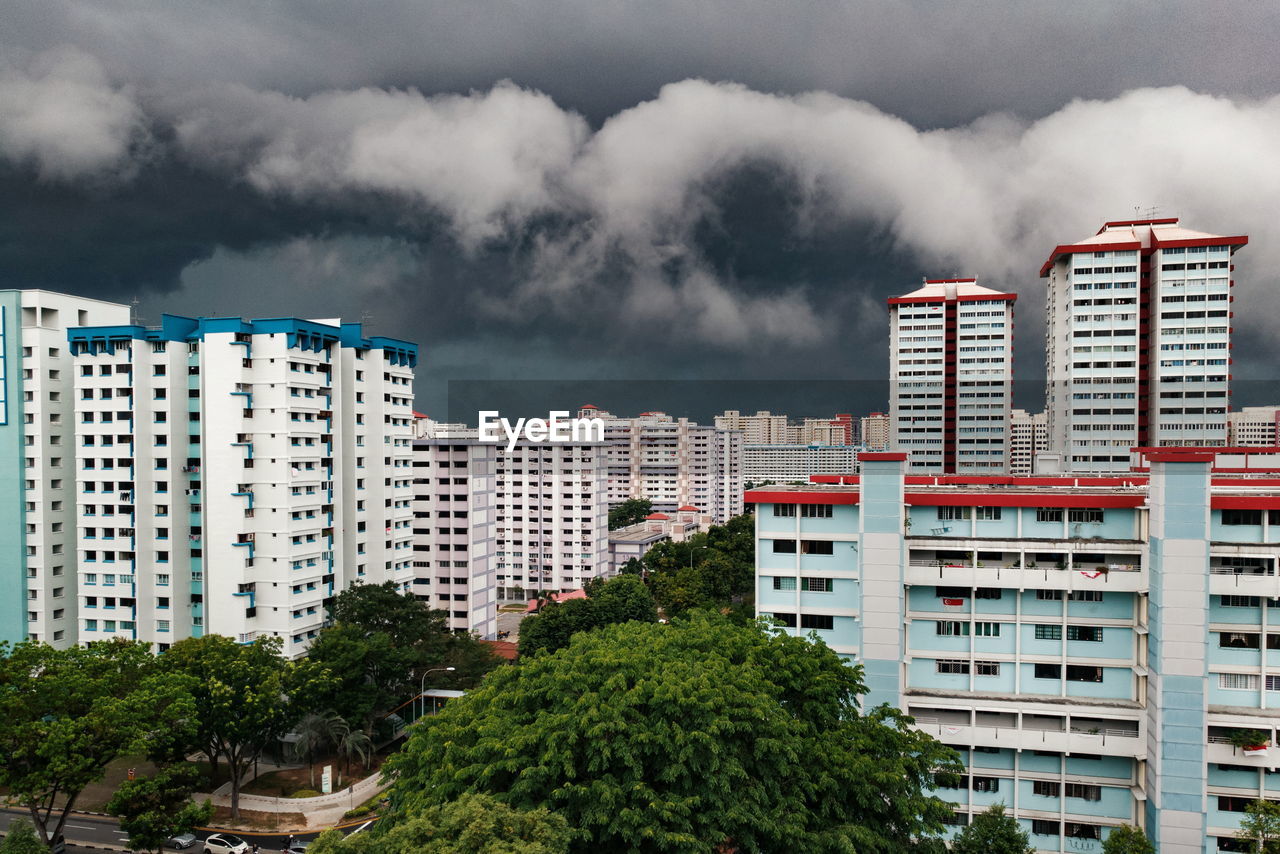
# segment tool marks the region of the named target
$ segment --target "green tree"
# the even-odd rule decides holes
[[[1022,830],[1017,820],[1005,814],[1003,804],[995,804],[974,818],[972,823],[961,830],[953,839],[951,845],[952,854],[1034,854],[1034,848],[1030,845],[1029,834]]]
[[[1102,847],[1103,854],[1157,854],[1155,847],[1141,828],[1129,825],[1122,825],[1111,829]]]
[[[350,766],[353,759],[367,766],[371,760],[374,752],[374,746],[369,736],[361,730],[348,728],[339,738],[335,745],[335,751],[338,757],[344,759],[344,773],[350,777]]]
[[[658,618],[653,598],[642,581],[636,576],[627,575],[614,578],[605,582],[597,581],[588,582],[584,589],[588,594],[586,599],[574,599],[559,603],[550,602],[544,605],[539,613],[525,618],[520,624],[519,652],[521,656],[530,656],[544,650],[553,652],[568,645],[571,637],[578,632],[592,630],[603,626],[631,621],[656,622]]]
[[[656,602],[669,618],[696,609],[724,610],[740,609],[754,600],[754,522],[752,517],[744,515],[732,519],[724,526],[712,526],[708,532],[695,535],[683,543],[665,541],[655,544],[644,556],[643,563],[651,572],[650,581]]]
[[[338,743],[350,730],[348,723],[333,710],[321,712],[310,712],[304,715],[293,728],[292,734],[297,738],[290,744],[290,750],[295,758],[307,760],[310,772],[310,788],[315,790],[315,779],[314,775],[316,754]]]
[[[608,517],[608,525],[610,531],[636,524],[644,520],[652,511],[652,503],[649,499],[641,498],[634,498],[625,501],[609,510]]]
[[[207,800],[200,805],[191,801],[191,795],[201,783],[200,773],[191,765],[179,764],[160,770],[155,776],[128,780],[122,783],[106,806],[108,812],[121,818],[121,827],[128,835],[130,849],[160,852],[168,839],[209,821],[214,811],[212,804]]]
[[[231,814],[239,819],[239,794],[246,772],[265,749],[276,744],[333,681],[327,670],[313,661],[291,662],[281,658],[279,638],[261,638],[249,644],[241,644],[221,635],[208,635],[183,640],[173,645],[160,660],[168,672],[186,675],[191,681],[191,695],[196,705],[198,725],[194,744],[214,762],[225,760],[231,785]]]
[[[456,800],[428,808],[385,833],[377,832],[344,837],[337,830],[325,832],[309,849],[309,854],[566,854],[570,837],[567,823],[562,816],[544,809],[526,811],[515,809],[502,802],[484,794],[465,794]]]
[[[14,819],[9,825],[3,839],[0,843],[0,854],[47,854],[48,849],[39,839],[32,824],[24,819]]]
[[[956,774],[962,769],[953,751],[909,726],[908,719],[886,705],[860,713],[857,700],[865,691],[860,668],[848,666],[826,646],[698,613],[669,625],[629,622],[575,635],[567,648],[493,671],[480,687],[417,726],[405,747],[388,761],[394,782],[390,820],[394,825],[472,791],[488,793],[519,810],[549,808],[566,817],[574,837],[570,851],[704,852],[723,842],[745,852],[901,852],[918,838],[938,837],[952,808],[929,793],[936,772]]]
[[[1255,800],[1246,806],[1245,813],[1238,832],[1238,837],[1253,843],[1252,851],[1256,854],[1280,854],[1280,803],[1264,800]]]
[[[61,835],[67,819],[84,787],[103,778],[107,764],[125,754],[150,751],[157,734],[189,733],[196,712],[185,681],[158,673],[156,660],[145,644],[114,640],[56,650],[42,643],[23,642],[13,647],[0,646],[0,786],[7,787],[9,798],[27,808],[42,840],[48,844]]]

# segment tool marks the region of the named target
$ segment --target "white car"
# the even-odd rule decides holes
[[[242,854],[250,849],[248,843],[233,835],[222,833],[209,836],[204,842],[203,854]]]
[[[199,839],[193,834],[189,832],[178,835],[167,840],[166,845],[167,847],[184,850],[195,845]]]

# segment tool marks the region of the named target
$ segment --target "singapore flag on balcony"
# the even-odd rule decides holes
[[[1090,572],[1081,570],[1080,574],[1086,578],[1095,579],[1103,574],[1101,571],[1094,571]]]
[[[1268,744],[1260,744],[1262,745],[1247,746],[1242,748],[1242,753],[1246,756],[1260,756],[1267,755],[1268,751]]]

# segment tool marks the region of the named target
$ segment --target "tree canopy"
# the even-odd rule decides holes
[[[189,732],[196,711],[186,681],[159,672],[147,645],[115,639],[59,650],[42,643],[24,642],[10,648],[0,646],[0,785],[8,789],[10,798],[26,807],[46,844],[60,836],[68,816],[84,787],[103,778],[107,764],[125,754],[152,751],[155,739]]]
[[[996,804],[974,817],[973,822],[961,830],[953,839],[951,845],[951,854],[1034,854],[1035,849],[1031,846],[1028,833],[1023,830],[1016,819],[1005,814],[1003,804]]]
[[[1129,825],[1123,825],[1111,829],[1103,844],[1102,849],[1103,854],[1157,854],[1155,847],[1141,828]]]
[[[649,499],[641,498],[633,498],[625,501],[609,510],[608,517],[608,530],[614,530],[638,523],[644,520],[652,512],[652,503]]]
[[[160,660],[163,670],[189,677],[189,692],[196,705],[197,732],[192,744],[204,752],[215,765],[222,758],[227,764],[231,785],[231,816],[239,818],[239,794],[245,772],[262,751],[277,742],[327,688],[332,679],[326,667],[310,661],[290,662],[281,657],[279,638],[262,638],[244,645],[221,635],[208,635],[185,639],[173,645]]]
[[[1245,809],[1245,816],[1241,822],[1238,837],[1253,843],[1251,850],[1256,854],[1280,854],[1280,803],[1259,799],[1248,804]]]
[[[567,854],[570,838],[567,822],[563,817],[546,809],[518,810],[487,795],[467,793],[456,800],[430,807],[384,832],[367,833],[344,837],[336,830],[325,832],[308,850],[310,854]]]
[[[134,850],[160,852],[168,839],[209,821],[214,812],[212,804],[207,800],[202,804],[193,803],[190,797],[200,783],[200,775],[192,765],[180,764],[161,769],[155,776],[127,780],[120,785],[107,806],[108,812],[121,818],[120,828],[128,835],[129,846]]]
[[[519,652],[521,656],[529,656],[544,650],[553,652],[568,645],[570,639],[575,633],[633,620],[654,623],[658,618],[653,598],[639,577],[631,575],[623,575],[607,581],[593,580],[583,586],[588,598],[568,600],[562,603],[550,602],[544,605],[539,613],[525,618],[520,624]]]
[[[8,826],[4,837],[0,844],[0,854],[47,854],[48,849],[36,835],[33,825],[24,819],[13,819]]]
[[[668,617],[678,616],[694,609],[722,610],[735,607],[746,615],[753,612],[755,560],[754,521],[750,515],[731,518],[724,526],[712,526],[708,532],[696,534],[684,542],[662,541],[650,548],[643,558],[643,563],[649,573],[655,601]]]
[[[388,765],[396,776],[389,819],[394,826],[470,792],[487,793],[519,810],[551,809],[569,821],[572,851],[706,852],[725,842],[744,852],[901,852],[920,838],[938,838],[951,807],[928,793],[936,772],[955,774],[962,770],[954,751],[910,727],[898,711],[883,706],[861,714],[856,703],[865,690],[860,669],[848,667],[828,647],[700,612],[668,625],[633,621],[575,635],[567,647],[491,673],[481,686],[420,725]]]

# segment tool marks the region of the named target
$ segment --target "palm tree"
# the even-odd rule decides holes
[[[321,713],[309,713],[300,720],[294,730],[298,738],[291,746],[291,751],[296,758],[301,759],[305,758],[310,768],[310,785],[314,790],[314,759],[317,752],[330,745],[337,743],[349,733],[350,728],[346,721],[334,711],[329,710]]]
[[[338,756],[344,759],[345,767],[344,772],[349,778],[351,759],[356,759],[367,766],[372,758],[373,750],[373,743],[369,736],[364,731],[357,729],[349,729],[336,741],[335,748]]]

